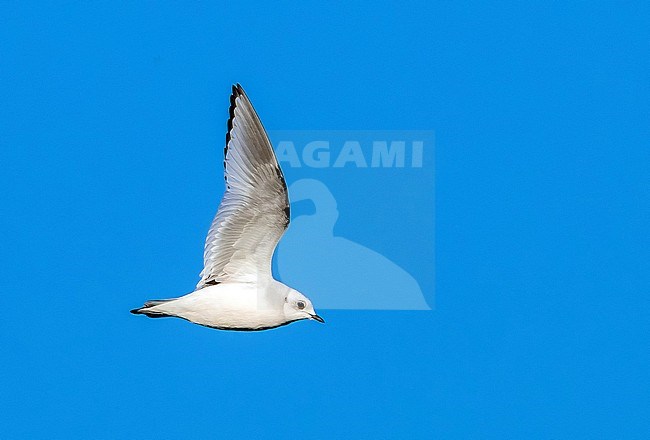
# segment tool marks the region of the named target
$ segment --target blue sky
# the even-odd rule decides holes
[[[265,4],[115,2],[42,4],[26,2],[0,5],[0,170],[2,318],[0,322],[0,430],[4,438],[571,438],[647,438],[649,410],[649,172],[648,5],[641,2],[455,4],[434,2],[335,6],[300,1]],[[354,204],[356,209],[340,209],[339,234],[388,256],[416,277],[434,311],[323,311],[326,326],[306,321],[263,333],[216,332],[177,320],[149,320],[127,314],[144,300],[190,292],[198,278],[204,236],[223,190],[220,167],[230,83],[242,82],[269,130],[434,130],[436,167],[422,167],[426,175],[385,173],[364,180],[356,169],[337,173],[339,205]],[[433,194],[422,189],[435,179],[435,227]],[[424,258],[429,243],[436,260]]]

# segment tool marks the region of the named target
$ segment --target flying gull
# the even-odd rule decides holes
[[[225,193],[208,233],[204,251],[204,267],[195,291],[179,298],[147,301],[141,308],[130,310],[134,314],[141,314],[150,317],[178,317],[200,325],[218,329],[248,331],[264,330],[281,326],[300,320],[309,319],[324,322],[316,313],[310,300],[299,292],[274,279],[271,270],[271,260],[277,244],[287,228],[290,220],[290,207],[285,179],[263,125],[242,87],[238,83],[232,89],[224,158]]]

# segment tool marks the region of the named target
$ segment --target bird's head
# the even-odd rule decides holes
[[[324,319],[317,315],[310,300],[305,296],[299,292],[291,288],[285,298],[284,311],[285,317],[289,320],[312,319],[324,323]]]

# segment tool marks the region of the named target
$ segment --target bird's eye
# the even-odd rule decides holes
[[[298,301],[296,304],[297,308],[301,310],[303,310],[306,306],[306,305],[304,301]]]

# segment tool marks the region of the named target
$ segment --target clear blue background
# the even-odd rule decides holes
[[[0,263],[1,319],[0,431],[4,438],[645,438],[649,437],[649,162],[649,7],[642,2],[518,3],[484,4],[318,5],[302,2],[274,4],[158,3],[4,3],[0,8],[0,207]],[[327,325],[305,322],[268,332],[247,334],[212,331],[175,320],[145,320],[126,313],[145,298],[174,295],[192,288],[200,268],[202,241],[222,189],[219,170],[230,83],[244,83],[269,129],[432,129],[436,131],[436,309],[431,312],[327,312]],[[408,241],[394,255],[409,253]],[[424,221],[413,212],[411,223]]]

